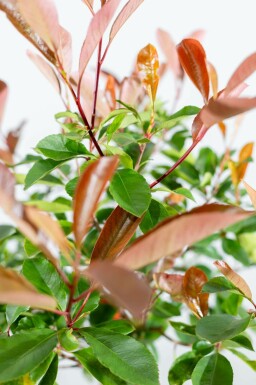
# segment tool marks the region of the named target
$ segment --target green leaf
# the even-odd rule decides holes
[[[183,196],[195,202],[195,199],[193,195],[190,190],[187,189],[182,187],[180,188],[178,188],[172,191]]]
[[[72,207],[69,205],[61,203],[55,202],[51,202],[40,200],[33,200],[25,202],[25,205],[34,206],[43,211],[48,212],[54,213],[56,214],[60,213],[64,213],[72,210]]]
[[[69,330],[64,330],[59,333],[58,337],[61,345],[66,351],[70,352],[74,351],[78,349],[80,344],[76,337],[73,334],[73,330],[71,329],[67,329]]]
[[[237,336],[231,339],[232,340],[227,340],[223,342],[222,346],[227,349],[230,348],[244,348],[249,350],[254,351],[254,349],[251,342],[249,338],[244,335],[237,335]]]
[[[116,116],[111,123],[107,128],[106,134],[107,132],[108,143],[112,138],[113,134],[119,129],[121,124],[123,120],[126,115],[127,114],[123,113]]]
[[[39,142],[36,147],[36,150],[41,153],[48,158],[58,161],[70,159],[77,156],[81,155],[85,156],[92,155],[86,148],[83,144],[78,142],[74,140],[68,139],[65,135],[61,134],[54,134],[46,137]]]
[[[12,226],[6,225],[1,225],[0,228],[0,242],[5,239],[9,237],[10,237],[16,233],[16,229]]]
[[[172,385],[181,385],[185,382],[190,379],[193,371],[199,359],[196,355],[195,352],[189,352],[184,354],[183,354],[175,360],[171,368],[170,369],[168,376],[169,384]]]
[[[225,253],[232,256],[237,260],[243,264],[243,265],[248,266],[251,264],[248,254],[238,241],[231,239],[227,238],[223,238],[222,241],[222,246]]]
[[[30,308],[27,306],[21,306],[7,305],[6,308],[6,316],[8,324],[8,325],[12,325],[17,319],[20,315],[22,313],[28,310]]]
[[[175,127],[179,122],[185,118],[198,114],[198,113],[200,110],[200,108],[193,106],[185,106],[174,114],[170,116],[168,120],[162,123],[157,126],[157,131],[158,131],[164,128],[165,129],[167,129]]]
[[[140,225],[140,227],[143,233],[145,233],[152,229],[155,226],[161,221],[170,216],[163,204],[153,199],[152,199],[149,206],[148,210],[146,212]]]
[[[214,277],[204,284],[203,289],[202,287],[202,292],[211,293],[215,293],[230,290],[237,290],[235,286],[229,281],[224,277]]]
[[[255,371],[256,371],[256,360],[252,360],[248,359],[248,357],[239,351],[235,349],[229,349],[229,351],[230,351],[244,362],[252,369]]]
[[[130,337],[111,332],[107,329],[85,328],[80,330],[80,334],[85,337],[86,341],[91,347],[96,358],[115,375],[132,384],[155,385],[159,385],[157,365],[153,357],[143,344]]]
[[[27,189],[50,173],[58,167],[62,165],[65,161],[57,161],[50,159],[40,159],[34,164],[27,174],[25,180],[25,190]]]
[[[54,267],[49,261],[42,257],[35,257],[37,258],[29,259],[25,260],[23,266],[23,273],[26,278],[42,293],[47,294],[55,298],[60,306],[61,310],[65,310],[67,302],[67,291],[65,286],[59,275],[56,271]]]
[[[42,362],[45,358],[55,347],[58,341],[55,331],[48,329],[30,329],[29,331],[23,332],[10,337],[4,337],[0,338],[0,381],[4,382],[12,380],[21,376],[29,372]]]
[[[101,364],[94,355],[91,348],[86,348],[74,353],[75,356],[78,360],[88,372],[92,374],[102,385],[126,385],[127,383],[116,376],[106,367]]]
[[[197,364],[192,374],[192,384],[195,385],[221,385],[219,384],[232,385],[233,383],[233,371],[230,363],[225,357],[218,353],[203,357]]]
[[[25,251],[27,256],[29,257],[33,257],[40,253],[39,249],[38,248],[38,247],[33,244],[27,239],[25,237],[24,244],[24,249]]]
[[[73,198],[77,185],[79,178],[80,177],[76,177],[72,179],[66,184],[65,189],[68,195],[69,195]]]
[[[232,338],[244,331],[247,327],[250,321],[251,317],[249,316],[244,318],[240,318],[227,314],[218,314],[216,315],[212,315],[201,318],[197,323],[196,328],[196,333],[199,337],[204,338],[208,340],[213,343]]]
[[[58,370],[58,356],[56,353],[47,371],[41,380],[40,379],[39,385],[54,385],[57,376]]]
[[[119,157],[120,163],[121,163],[123,167],[131,169],[133,168],[133,161],[129,154],[127,154],[124,150],[114,146],[106,145],[105,148],[106,146],[107,155],[118,155]]]
[[[126,335],[129,334],[135,330],[134,326],[129,322],[125,320],[113,320],[104,322],[98,324],[97,327],[102,328],[104,328],[120,334]]]
[[[116,172],[110,184],[110,192],[113,197],[118,204],[125,210],[138,217],[142,216],[142,215],[148,208],[150,204],[151,198],[151,194],[150,189],[144,177],[137,173],[137,172],[130,169],[123,169]]]
[[[207,172],[212,173],[210,174],[215,174],[217,165],[218,165],[218,159],[216,154],[211,148],[205,147],[200,150],[198,157],[196,161],[196,166],[199,171],[201,175],[203,175]]]
[[[190,325],[180,322],[178,322],[170,321],[171,326],[177,331],[186,334],[195,336],[195,327],[194,325]]]

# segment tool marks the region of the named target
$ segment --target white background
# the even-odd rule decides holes
[[[213,1],[201,0],[145,0],[144,4],[129,21],[116,38],[113,43],[105,64],[105,68],[110,69],[120,77],[129,74],[138,51],[148,43],[156,44],[155,32],[158,27],[166,29],[177,43],[184,37],[196,29],[205,29],[206,33],[204,44],[208,58],[215,66],[219,74],[220,88],[224,86],[237,66],[245,57],[256,50],[256,4],[255,0],[217,0]],[[14,29],[2,14],[0,14],[0,78],[8,83],[10,87],[10,95],[4,122],[4,130],[15,127],[22,119],[27,118],[27,124],[19,150],[22,156],[36,144],[39,139],[48,134],[59,132],[53,117],[55,113],[63,110],[62,104],[52,88],[25,55],[27,48],[34,50]],[[74,42],[75,64],[88,25],[89,13],[80,0],[55,0],[59,10],[61,23],[73,33]],[[254,141],[256,130],[256,112],[254,111],[246,115],[234,145],[239,146],[248,141]],[[249,368],[239,361],[233,359],[235,376],[234,385],[248,384],[256,379],[256,374]],[[160,345],[161,355],[161,385],[167,385],[167,374],[172,358],[172,347],[167,343],[162,341]],[[187,104],[202,105],[201,97],[187,79],[179,107]],[[58,385],[67,385],[73,383],[80,385],[87,383],[81,377],[76,377],[73,370],[65,370],[60,376]],[[222,144],[221,137],[217,129],[213,128],[206,136],[205,141],[220,152]],[[172,78],[168,76],[161,88],[161,97],[169,101],[173,95],[173,85]],[[251,164],[247,179],[256,188],[256,165]],[[255,294],[255,270],[246,273],[252,288]],[[249,79],[251,96],[256,94],[255,76]],[[234,127],[232,119],[228,124],[230,136]]]

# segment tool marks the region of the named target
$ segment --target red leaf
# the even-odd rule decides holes
[[[231,92],[248,78],[256,69],[256,53],[253,53],[247,58],[243,61],[233,74],[228,82],[228,83],[225,90],[225,95],[229,94]]]
[[[185,299],[185,301],[188,306],[193,312],[196,316],[200,318],[208,314],[208,303],[209,293],[201,293],[203,286],[208,280],[207,276],[202,270],[195,267],[192,267],[186,271],[183,282],[183,292]]]
[[[178,302],[182,302],[184,301],[183,288],[183,283],[184,275],[176,274],[159,273],[155,273],[154,275],[154,279],[158,288],[162,291],[169,293],[172,297],[174,301]]]
[[[65,28],[61,27],[60,28],[60,45],[57,53],[60,61],[65,72],[69,75],[70,75],[72,67],[72,39],[71,35]]]
[[[122,209],[120,206],[117,206],[108,218],[94,247],[91,258],[92,261],[97,260],[103,260],[105,259],[112,260],[116,258],[124,248],[130,240],[134,234],[142,219],[143,218],[138,218]]]
[[[8,88],[6,83],[0,80],[0,127],[2,121],[5,108],[8,92]]]
[[[244,211],[236,207],[225,205],[211,204],[199,207],[189,212],[173,217],[167,219],[163,221],[157,226],[146,234],[139,238],[121,254],[116,263],[121,266],[133,269],[138,269],[158,260],[198,241],[228,226],[252,215],[253,212]]]
[[[157,39],[160,46],[166,58],[168,66],[173,73],[176,78],[181,78],[183,74],[181,73],[183,72],[181,67],[180,64],[177,52],[176,46],[169,33],[164,30],[158,28],[157,33]]]
[[[89,165],[79,179],[74,198],[74,221],[73,226],[77,247],[80,247],[84,237],[86,234],[90,225],[100,197],[105,189],[108,182],[110,180],[116,169],[118,164],[118,157],[103,157]]]
[[[122,9],[120,13],[119,13],[112,26],[109,37],[109,45],[122,27],[130,17],[143,2],[145,0],[129,0]]]
[[[60,30],[57,11],[54,4],[52,0],[17,0],[17,4],[20,11],[22,15],[34,32],[36,32],[52,50],[56,51],[59,47],[60,39]]]
[[[240,114],[248,111],[256,107],[256,98],[229,98],[219,99],[214,100],[210,98],[208,105],[203,108],[200,113],[200,117],[204,125],[208,127],[208,128],[217,123],[223,121],[223,120]]]
[[[129,104],[133,106],[137,104],[138,101],[144,92],[141,82],[139,78],[135,76],[130,76],[132,77],[125,77],[121,85],[120,98],[123,102]]]
[[[102,286],[106,291],[107,295],[111,297],[115,304],[127,310],[137,319],[142,319],[149,307],[151,302],[152,292],[149,285],[146,281],[145,278],[140,276],[134,272],[121,267],[117,266],[105,261],[98,261],[92,263],[88,269],[83,273],[87,276]]]
[[[80,55],[79,68],[79,73],[80,83],[85,70],[93,54],[109,24],[121,0],[109,0],[93,17],[88,29],[87,35],[83,44]]]
[[[215,67],[208,61],[207,63],[208,71],[212,88],[213,95],[213,99],[216,99],[218,95],[218,76]]]
[[[206,60],[206,55],[204,50],[201,44],[197,40],[193,39],[184,39],[177,47],[179,57],[181,65],[194,84],[198,89],[202,95],[206,105],[209,97],[209,77],[207,69]]]
[[[60,83],[55,71],[54,70],[42,57],[29,51],[26,52],[28,56],[41,72],[48,80],[59,94],[61,93]]]
[[[47,295],[42,294],[38,293],[32,285],[23,277],[15,271],[10,269],[6,269],[0,266],[0,303],[13,305],[20,306],[30,306],[34,308],[48,310],[55,309],[57,306],[55,299]]]

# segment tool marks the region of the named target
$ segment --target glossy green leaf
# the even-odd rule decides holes
[[[121,114],[117,115],[109,125],[107,128],[107,132],[106,130],[108,141],[110,141],[111,140],[113,135],[120,127],[123,120],[126,115],[125,113],[123,114]]]
[[[133,161],[130,155],[126,153],[123,149],[116,147],[108,145],[105,145],[106,149],[107,155],[118,155],[121,165],[125,168],[132,169],[133,167]]]
[[[230,290],[236,290],[236,287],[229,281],[224,277],[214,277],[204,284],[202,291],[203,292],[211,293],[215,293]]]
[[[80,330],[80,334],[85,337],[86,340],[91,347],[94,354],[101,364],[108,368],[112,373],[124,380],[132,384],[155,385],[159,385],[157,365],[153,357],[143,344],[130,337],[111,332],[106,329],[85,328]]]
[[[143,233],[145,233],[150,230],[155,226],[161,221],[170,216],[168,212],[163,204],[153,199],[151,201],[148,209],[143,217],[140,227]]]
[[[243,335],[238,335],[229,340],[227,340],[223,342],[223,348],[229,349],[230,348],[235,348],[233,349],[240,348],[244,348],[249,350],[254,351],[254,349],[251,341],[247,336]]]
[[[177,331],[186,334],[191,335],[195,335],[195,327],[194,325],[190,325],[180,322],[178,322],[170,321],[171,326]]]
[[[34,164],[27,174],[25,180],[25,189],[27,189],[34,184],[49,174],[64,163],[64,161],[57,161],[50,159],[40,159]]]
[[[33,369],[42,362],[49,353],[54,349],[57,344],[57,337],[55,331],[48,329],[31,329],[28,331],[19,333],[11,337],[4,337],[0,339],[0,381],[4,382],[12,380],[25,374]]]
[[[193,371],[199,359],[196,355],[195,352],[188,352],[184,354],[183,354],[175,360],[171,368],[170,369],[168,376],[169,384],[172,385],[181,385],[185,382],[190,379]]]
[[[126,385],[127,383],[118,377],[113,374],[108,368],[101,364],[99,360],[95,357],[91,348],[87,348],[79,351],[74,354],[75,356],[85,369],[91,374],[103,385]]]
[[[42,293],[50,295],[56,299],[61,309],[65,310],[66,305],[67,301],[67,291],[65,285],[56,271],[54,267],[49,261],[42,257],[35,257],[37,258],[29,259],[25,260],[23,266],[23,273],[26,278]]]
[[[39,385],[54,385],[57,376],[58,370],[58,362],[59,364],[58,356],[56,353],[47,371],[41,380],[40,379]]]
[[[248,254],[238,241],[233,239],[227,238],[223,238],[222,241],[222,247],[226,254],[233,256],[233,258],[234,258],[243,264],[243,265],[248,266],[250,265],[250,260]]]
[[[69,330],[64,330],[59,333],[58,337],[61,345],[66,351],[71,352],[76,350],[79,348],[80,344],[76,337],[73,334],[73,330],[71,329],[67,329]]]
[[[86,147],[83,144],[67,138],[64,134],[54,134],[46,137],[39,142],[36,147],[36,150],[41,153],[46,157],[58,161],[69,159],[80,155],[87,156],[91,156],[91,153],[87,151]]]
[[[200,112],[200,108],[193,106],[185,106],[174,114],[169,117],[168,120],[162,123],[161,123],[157,126],[157,130],[164,129],[169,129],[174,127],[182,120],[190,116],[192,116],[197,114]]]
[[[77,185],[79,179],[80,178],[76,177],[72,179],[66,184],[65,189],[68,195],[70,195],[73,199],[73,195],[74,196]]]
[[[25,205],[34,206],[43,211],[48,212],[54,213],[56,214],[60,213],[64,213],[72,210],[72,207],[69,205],[61,203],[55,202],[50,202],[42,200],[33,200],[25,202]]]
[[[114,320],[103,322],[98,324],[97,327],[107,329],[117,333],[126,335],[131,333],[131,332],[135,330],[134,326],[129,322],[127,320],[123,320],[121,319],[119,320]]]
[[[12,226],[6,225],[1,225],[0,228],[0,242],[5,239],[9,237],[10,237],[16,233],[16,229]]]
[[[150,189],[144,177],[139,174],[135,171],[128,169],[124,169],[116,172],[110,184],[110,191],[113,197],[120,206],[125,210],[138,217],[142,216],[142,215],[148,208],[150,204],[151,198],[151,194]]]
[[[6,316],[8,324],[9,325],[10,325],[16,321],[16,320],[20,315],[22,313],[28,310],[30,308],[27,306],[21,306],[7,305],[6,308]]]
[[[198,157],[196,161],[196,166],[199,171],[203,176],[206,172],[210,172],[211,174],[215,174],[217,165],[218,165],[218,159],[216,154],[211,148],[205,147],[200,150]]]
[[[227,385],[233,385],[233,371],[230,362],[222,355],[218,353],[203,357],[197,364],[192,374],[192,385],[220,385],[221,383]]]
[[[244,318],[240,318],[227,314],[219,314],[215,315],[211,315],[206,317],[201,318],[197,323],[196,328],[196,333],[199,337],[204,338],[208,340],[212,343],[218,342],[223,340],[230,339],[236,336],[242,332],[248,327],[251,317],[249,316]]]

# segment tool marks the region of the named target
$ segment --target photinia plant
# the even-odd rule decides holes
[[[243,61],[222,90],[218,90],[218,76],[201,43],[203,31],[196,31],[176,46],[167,31],[157,30],[157,39],[166,61],[161,61],[156,47],[149,43],[139,51],[133,72],[121,80],[104,69],[104,61],[113,40],[123,26],[144,0],[128,0],[124,5],[120,0],[82,1],[92,17],[81,50],[78,69],[72,67],[72,38],[69,32],[59,24],[57,11],[52,0],[0,0],[0,9],[20,33],[33,44],[39,53],[28,52],[29,57],[57,91],[63,103],[63,110],[54,116],[61,130],[40,140],[33,153],[22,156],[16,151],[24,122],[4,136],[0,150],[0,206],[11,221],[0,226],[0,384],[55,384],[61,360],[70,360],[70,366],[84,369],[85,377],[93,377],[102,385],[159,385],[157,341],[166,337],[176,347],[180,345],[187,350],[171,361],[168,379],[170,385],[181,385],[191,378],[193,385],[232,385],[233,371],[226,352],[231,352],[255,370],[256,358],[252,359],[242,349],[253,351],[253,334],[255,327],[256,304],[249,286],[237,270],[254,265],[256,261],[255,247],[256,217],[249,200],[256,208],[256,191],[243,180],[253,152],[253,142],[236,149],[227,140],[225,119],[244,113],[256,107],[256,99],[240,96],[246,87],[245,81],[256,69],[256,52]],[[191,105],[176,109],[185,76],[189,77],[203,97],[202,107]],[[176,96],[171,109],[157,97],[158,86],[168,69],[173,73]],[[221,131],[225,150],[220,156],[203,143],[204,134],[216,123]],[[0,80],[0,122],[1,126],[9,90],[5,82]],[[87,69],[96,50],[97,56],[95,74]],[[25,190],[22,202],[19,196],[20,190]],[[200,144],[200,150],[193,151]]]

